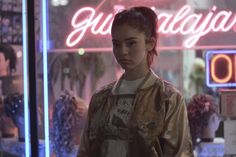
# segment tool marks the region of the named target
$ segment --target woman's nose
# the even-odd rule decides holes
[[[122,45],[119,53],[122,54],[128,54],[128,48],[126,46]]]

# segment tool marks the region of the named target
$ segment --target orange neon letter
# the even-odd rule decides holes
[[[235,77],[235,83],[236,81],[236,53],[234,56],[234,65]]]
[[[228,56],[224,54],[219,54],[215,56],[214,56],[211,63],[211,74],[214,81],[218,83],[225,83],[230,80],[230,79],[232,75],[232,62],[229,56]],[[215,67],[216,61],[219,59],[224,59],[226,60],[228,64],[228,69],[227,67],[228,72],[227,76],[226,76],[223,78],[218,78],[216,75],[216,71]]]

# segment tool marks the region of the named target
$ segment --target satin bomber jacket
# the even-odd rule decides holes
[[[128,157],[183,157],[181,156],[192,157],[191,139],[190,138],[186,107],[182,96],[173,86],[160,78],[151,71],[151,75],[138,91],[133,102],[135,106],[130,120],[129,131],[126,135],[129,142],[129,150]],[[116,88],[119,80],[115,83],[113,83],[105,87],[101,90],[94,94],[91,100],[88,113],[87,122],[82,136],[78,154],[77,157],[101,157],[101,145],[103,140],[103,132],[106,120],[109,116],[109,112],[115,101]],[[138,130],[141,128],[146,128],[141,131]]]

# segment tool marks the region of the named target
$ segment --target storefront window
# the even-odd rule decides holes
[[[21,154],[21,156],[29,156],[30,151],[29,150],[30,143],[29,140],[29,123],[27,114],[28,114],[28,105],[27,100],[25,100],[25,94],[24,89],[25,85],[24,76],[24,68],[23,64],[24,58],[27,53],[23,50],[25,50],[23,44],[27,40],[22,35],[27,32],[23,28],[23,19],[22,15],[24,2],[20,0],[12,1],[5,0],[1,0],[0,3],[0,149],[1,155],[6,156],[14,156]]]
[[[234,14],[235,10],[232,6],[236,5],[233,1],[220,1],[212,0],[208,1],[184,0],[144,0],[146,1],[134,0],[130,1],[124,0],[112,0],[82,1],[70,0],[66,1],[58,0],[52,0],[48,2],[48,14],[47,18],[48,28],[48,42],[49,48],[47,52],[48,56],[48,75],[49,105],[50,137],[50,153],[57,154],[57,141],[55,141],[55,123],[54,119],[56,102],[60,99],[61,94],[65,95],[65,91],[70,91],[70,94],[82,100],[88,106],[92,93],[99,89],[104,85],[117,79],[122,73],[122,69],[118,66],[113,58],[110,31],[111,23],[114,16],[120,10],[137,5],[142,5],[150,7],[158,14],[159,21],[157,31],[159,37],[157,49],[159,54],[153,66],[153,70],[161,77],[167,80],[176,86],[185,96],[187,101],[195,94],[202,92],[210,93],[217,97],[218,92],[214,89],[210,89],[205,86],[205,67],[204,58],[205,52],[209,49],[230,49],[235,48],[235,24],[236,22]],[[79,146],[79,143],[74,144]]]

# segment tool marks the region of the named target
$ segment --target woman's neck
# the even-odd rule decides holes
[[[124,79],[127,80],[135,80],[143,77],[147,75],[147,73],[151,70],[147,68],[143,69],[139,69],[133,70],[126,70],[124,74]]]

